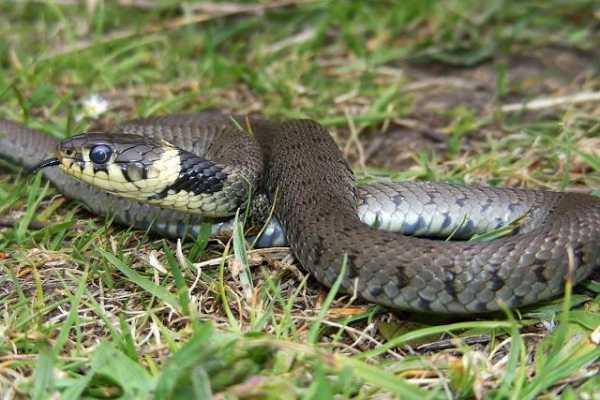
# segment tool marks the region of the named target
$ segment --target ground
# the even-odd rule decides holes
[[[128,118],[217,107],[239,113],[261,113],[273,118],[310,117],[328,127],[361,178],[431,180],[600,193],[599,8],[595,1],[384,1],[380,2],[288,0],[230,3],[123,0],[113,2],[65,0],[46,3],[6,2],[0,4],[0,115],[61,138]],[[439,398],[600,398],[600,286],[598,274],[574,288],[567,284],[565,297],[512,312],[458,318],[392,312],[325,289],[302,270],[286,248],[246,250],[239,235],[234,242],[201,239],[180,244],[111,224],[108,219],[95,217],[39,179],[25,176],[14,166],[3,162],[0,173],[0,390],[5,398],[214,398],[218,399]]]

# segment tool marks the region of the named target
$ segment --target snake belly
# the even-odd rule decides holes
[[[215,162],[241,166],[273,204],[275,217],[282,226],[285,237],[298,261],[323,284],[331,286],[343,270],[342,288],[347,292],[357,292],[363,299],[397,309],[460,314],[493,311],[505,306],[516,308],[561,294],[567,275],[576,283],[586,278],[600,263],[600,200],[584,194],[461,186],[438,183],[383,183],[357,188],[351,169],[327,131],[314,120],[269,121],[262,119],[232,119],[214,111],[132,121],[110,131],[115,135],[136,135],[166,141],[171,145]],[[117,221],[142,227],[152,225],[155,231],[172,236],[180,235],[182,226],[199,224],[203,217],[115,196],[78,181],[56,169],[48,169],[43,172],[65,195],[82,200],[93,212],[113,214]],[[28,167],[54,151],[56,142],[29,129],[7,121],[0,122],[0,153]],[[528,220],[521,226],[518,234],[486,242],[435,240],[427,237],[442,237],[453,231],[459,238],[494,228],[525,214]]]

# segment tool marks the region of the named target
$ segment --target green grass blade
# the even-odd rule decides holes
[[[393,348],[400,346],[404,343],[428,336],[451,332],[459,330],[476,329],[487,329],[491,330],[500,329],[511,329],[514,325],[514,323],[509,321],[495,321],[484,321],[462,322],[425,328],[410,332],[394,338],[372,350],[360,353],[356,357],[359,359],[365,359],[378,356]]]
[[[334,283],[331,287],[323,303],[322,304],[316,319],[312,324],[309,331],[307,339],[308,343],[312,343],[313,344],[317,342],[320,328],[323,321],[332,303],[340,288],[343,281],[346,277],[346,273],[348,260],[346,254],[343,259],[340,271]]]
[[[55,356],[58,356],[61,352],[68,339],[69,333],[77,320],[79,307],[80,302],[85,290],[88,276],[88,270],[86,269],[80,278],[80,282],[76,292],[71,300],[70,309],[67,318],[61,327],[59,335],[54,344],[53,349]]]
[[[136,284],[153,296],[157,297],[177,310],[180,310],[180,306],[177,297],[164,288],[155,284],[136,272],[112,254],[102,249],[98,249],[98,252],[111,264],[127,277],[132,282]]]
[[[46,400],[52,392],[54,376],[53,372],[54,364],[54,356],[51,347],[45,343],[41,343],[38,347],[39,351],[39,355],[36,364],[33,389],[32,394],[32,399],[37,400]]]

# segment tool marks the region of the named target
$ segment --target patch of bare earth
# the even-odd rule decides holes
[[[455,115],[452,111],[460,107],[469,111],[479,121],[490,121],[477,131],[470,133],[463,145],[468,147],[470,142],[486,140],[489,134],[493,138],[503,135],[502,119],[498,119],[497,115],[503,105],[524,103],[533,99],[575,95],[580,92],[596,90],[600,85],[597,75],[598,66],[596,57],[592,54],[561,47],[547,47],[532,51],[528,49],[506,56],[502,56],[473,68],[458,68],[440,64],[414,65],[402,65],[408,83],[401,89],[412,97],[414,102],[410,113],[402,118],[394,119],[386,130],[364,135],[361,139],[367,164],[392,170],[405,169],[415,164],[414,155],[418,151],[436,152],[440,157],[445,158],[446,143]],[[559,107],[550,106],[533,111],[512,113],[523,123],[530,121],[555,120],[563,114]],[[579,105],[600,116],[600,108],[597,101]],[[505,93],[498,99],[499,80],[505,80]]]

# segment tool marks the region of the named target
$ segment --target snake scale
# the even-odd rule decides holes
[[[211,216],[230,213],[245,202],[250,189],[265,192],[295,257],[321,284],[332,285],[345,266],[342,287],[345,292],[357,292],[362,299],[396,309],[459,314],[478,313],[531,304],[561,294],[567,275],[576,283],[586,278],[600,263],[600,199],[585,194],[478,187],[468,187],[439,183],[382,183],[357,188],[351,168],[324,127],[312,120],[288,120],[279,122],[256,118],[229,117],[215,111],[136,120],[119,125],[105,134],[90,134],[59,142],[14,122],[0,120],[0,155],[30,168],[55,154],[59,155],[41,166],[57,165],[61,168],[43,168],[43,173],[67,196],[81,200],[93,213],[113,215],[117,222],[145,228],[152,224],[153,231],[170,236],[182,235],[182,226],[195,226],[205,218],[197,214],[200,207]],[[435,240],[454,232],[456,238],[492,229],[523,215],[527,217],[516,234],[489,241]]]

